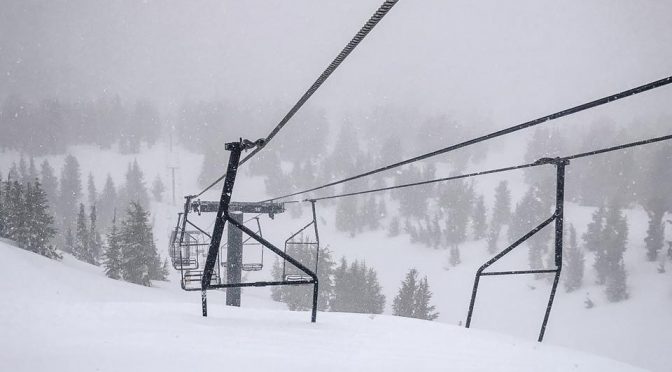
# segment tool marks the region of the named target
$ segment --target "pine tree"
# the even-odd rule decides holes
[[[119,197],[124,205],[136,202],[140,204],[146,210],[149,206],[149,199],[148,192],[145,186],[144,179],[144,175],[135,159],[133,162],[129,164],[126,175],[126,183],[123,192],[123,197]]]
[[[529,232],[546,219],[548,212],[544,204],[541,200],[540,190],[538,185],[533,185],[528,190],[520,202],[518,203],[509,228],[509,240],[515,241]],[[535,234],[532,238],[528,240],[528,257],[530,268],[536,270],[543,268],[543,255],[548,249],[548,243],[551,230],[547,229],[542,229]],[[540,278],[536,274],[535,277]]]
[[[390,237],[394,237],[399,235],[400,231],[400,226],[399,219],[396,215],[395,217],[393,217],[390,223],[388,230],[388,236]]]
[[[117,201],[117,194],[115,186],[111,176],[108,174],[104,187],[100,195],[98,204],[97,205],[98,209],[97,211],[100,218],[102,228],[108,225],[113,219],[115,214]]]
[[[88,178],[87,186],[88,196],[88,202],[91,207],[97,203],[98,196],[94,180],[92,173],[89,173]]]
[[[27,184],[26,195],[26,214],[27,212],[26,226],[28,234],[25,243],[25,249],[32,251],[52,259],[61,259],[60,255],[50,243],[56,233],[56,231],[53,226],[54,221],[49,212],[48,202],[46,196],[39,183],[36,180],[34,184]]]
[[[123,271],[122,262],[121,237],[116,224],[116,218],[113,218],[111,227],[107,235],[107,245],[103,262],[105,270],[105,274],[110,278],[118,280],[122,278],[122,269]]]
[[[7,212],[5,208],[4,193],[4,184],[2,181],[2,174],[0,171],[0,237],[5,237],[5,226],[6,222],[5,221]]]
[[[439,314],[434,311],[436,306],[430,305],[432,294],[429,288],[428,282],[426,277],[418,281],[418,271],[414,268],[409,270],[404,281],[403,280],[398,293],[393,302],[393,315],[428,320],[435,320]]]
[[[80,209],[77,218],[73,256],[79,260],[92,264],[95,264],[93,253],[90,244],[91,240],[89,234],[90,232],[86,223],[87,218],[84,205],[80,203]]]
[[[491,221],[491,225],[497,227],[501,227],[501,226],[509,223],[511,216],[511,195],[509,190],[507,181],[501,181],[498,185],[495,191],[495,201],[493,209],[493,213]]]
[[[484,197],[482,195],[477,198],[473,211],[472,218],[473,235],[474,239],[478,240],[482,239],[486,237],[487,226],[486,215],[486,209],[484,201]]]
[[[334,280],[333,295],[330,306],[330,311],[361,313],[372,313],[377,314],[382,312],[384,308],[385,299],[377,279],[377,274],[373,268],[368,268],[364,262],[354,261],[349,267],[345,258],[342,258],[339,266],[334,272]]]
[[[499,233],[500,233],[499,229],[494,229],[492,227],[488,233],[487,240],[487,247],[488,253],[492,254],[496,252],[497,250],[497,245],[499,237]]]
[[[382,293],[382,289],[378,280],[376,271],[370,267],[366,273],[365,295],[365,302],[363,312],[371,314],[381,314],[384,310],[386,298]]]
[[[340,198],[337,205],[335,219],[336,228],[340,231],[345,232],[349,232],[351,236],[355,235],[358,229],[358,216],[357,199],[350,197]]]
[[[122,255],[122,275],[123,279],[130,282],[147,286],[151,285],[150,279],[156,279],[160,278],[161,267],[160,266],[161,262],[157,252],[151,228],[149,224],[149,213],[145,211],[141,204],[137,202],[131,202],[127,210],[127,215],[121,224],[120,237],[120,242]]]
[[[582,236],[584,243],[585,249],[592,252],[598,252],[601,248],[603,246],[602,241],[602,232],[604,228],[604,218],[606,214],[604,206],[600,206],[592,215],[592,221],[587,225],[587,230]]]
[[[317,271],[319,283],[318,291],[318,310],[324,310],[328,309],[333,290],[333,282],[331,278],[334,270],[334,263],[332,259],[330,250],[326,247],[320,248],[319,261]],[[312,304],[313,288],[309,286],[277,286],[272,291],[272,297],[274,300],[286,303],[289,310],[307,310],[312,308]],[[295,242],[298,244],[289,244],[287,248],[287,253],[307,267],[313,269],[315,268],[315,247],[304,243],[308,242],[307,237],[301,236]],[[275,261],[272,274],[275,280],[284,280],[282,266],[279,259]],[[297,274],[304,275],[298,269],[289,263],[285,263],[286,267],[286,274]]]
[[[578,289],[582,286],[585,262],[585,256],[577,243],[576,232],[574,226],[570,224],[569,231],[569,237],[566,252],[566,258],[564,261],[565,265],[564,272],[564,285],[567,292],[571,292]]]
[[[81,197],[82,190],[79,164],[76,158],[72,155],[68,155],[65,160],[65,164],[62,170],[60,180],[60,191],[58,213],[61,219],[60,224],[64,229],[71,226],[71,222],[74,218],[76,214],[76,207]]]
[[[432,293],[429,289],[428,281],[425,276],[419,283],[418,287],[415,293],[414,299],[414,303],[415,307],[413,317],[420,319],[428,320],[432,321],[439,317],[439,313],[435,311],[435,306],[430,304]]]
[[[28,182],[35,183],[38,179],[38,173],[35,165],[34,158],[31,156],[29,160],[29,165],[27,175]]]
[[[620,301],[628,298],[627,284],[626,282],[627,276],[624,264],[623,257],[626,247],[628,232],[627,220],[623,215],[617,202],[612,201],[607,211],[605,219],[605,226],[603,232],[603,239],[605,247],[606,265],[606,286],[605,291],[607,295],[607,299],[612,302]]]
[[[28,218],[26,206],[26,199],[24,187],[18,180],[5,182],[4,203],[4,207],[6,212],[4,222],[4,233],[6,238],[13,240],[21,247],[24,247],[24,244],[28,238],[27,222]]]
[[[90,207],[89,220],[90,221],[89,228],[89,232],[88,236],[89,240],[89,249],[93,258],[93,263],[98,265],[100,261],[102,253],[102,241],[97,225],[97,221],[96,206],[94,205]]]
[[[406,275],[405,279],[402,283],[398,293],[394,299],[392,304],[393,310],[393,315],[407,317],[412,317],[414,313],[415,299],[415,295],[418,285],[417,281],[418,273],[416,269],[412,268]]]
[[[54,171],[47,160],[44,160],[41,164],[40,170],[41,184],[44,191],[47,197],[50,206],[57,206],[58,185],[58,181],[54,173]]]
[[[70,227],[68,227],[66,231],[66,234],[64,238],[64,242],[63,249],[62,249],[64,252],[74,254],[75,247],[74,235],[73,237],[72,231]]]
[[[152,194],[155,201],[160,202],[162,201],[162,196],[165,190],[165,187],[160,177],[157,175],[152,185]]]

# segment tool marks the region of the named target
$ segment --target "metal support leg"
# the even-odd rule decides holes
[[[569,160],[562,158],[545,158],[539,160],[538,163],[551,164],[556,165],[556,175],[557,179],[556,188],[556,208],[554,214],[550,218],[545,221],[484,264],[478,269],[476,274],[466,321],[465,327],[469,328],[471,324],[479,284],[481,276],[490,276],[513,275],[544,273],[555,273],[554,280],[538,339],[540,343],[543,339],[557,289],[562,268],[563,233],[564,211],[564,193],[565,167],[569,164]],[[484,272],[485,269],[496,262],[526,240],[528,239],[555,220],[555,269],[537,270],[521,270],[494,272]]]
[[[210,287],[213,270],[216,263],[224,227],[226,222],[225,216],[228,212],[229,205],[236,176],[242,148],[241,143],[227,143],[225,148],[231,152],[227,169],[227,173],[221,195],[220,202],[213,230],[212,237],[203,273],[201,284],[201,288],[204,292]],[[207,303],[204,302],[203,312],[203,316],[207,316]]]
[[[556,184],[555,239],[555,258],[556,272],[545,314],[538,339],[538,343],[543,340],[559,281],[563,263],[563,234],[564,212],[564,194],[565,166],[570,162],[565,159],[559,159],[556,163],[557,179]]]

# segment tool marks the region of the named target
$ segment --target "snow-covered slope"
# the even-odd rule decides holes
[[[0,242],[0,252],[4,264],[0,274],[0,291],[3,299],[0,308],[0,358],[2,370],[21,371],[186,371],[201,371],[219,369],[242,371],[268,371],[309,369],[317,371],[342,370],[363,371],[453,370],[463,371],[635,371],[639,369],[614,361],[552,346],[524,341],[510,337],[438,323],[393,317],[329,313],[319,313],[317,325],[309,323],[309,313],[245,308],[232,308],[221,305],[222,296],[211,292],[210,317],[202,318],[199,314],[198,294],[181,292],[172,285],[162,284],[149,288],[107,279],[98,268],[76,261],[67,255],[62,262],[53,261]],[[254,295],[247,294],[247,303],[254,302]]]

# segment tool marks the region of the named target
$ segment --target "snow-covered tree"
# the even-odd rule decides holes
[[[609,301],[615,302],[627,299],[629,295],[626,282],[627,276],[623,259],[623,255],[626,249],[626,245],[628,236],[628,226],[626,217],[622,213],[620,207],[616,202],[612,202],[607,211],[605,218],[605,226],[603,232],[603,240],[605,249],[606,263],[606,285],[605,292]]]
[[[336,269],[334,273],[334,290],[331,302],[330,310],[340,312],[368,313],[379,314],[384,310],[385,298],[383,294],[374,269],[367,267],[365,262],[354,261],[350,266],[344,258],[342,258],[340,264]]]
[[[95,205],[97,201],[98,197],[97,188],[96,190],[95,181],[92,173],[89,173],[87,182],[88,202],[90,206]]]
[[[165,190],[165,187],[161,178],[157,175],[155,179],[152,184],[152,195],[155,201],[160,202],[162,201],[163,194]]]
[[[393,301],[393,314],[399,316],[430,320],[435,320],[439,314],[434,312],[435,308],[430,302],[432,294],[425,276],[422,280],[418,280],[418,271],[412,267],[406,275],[405,279],[402,283],[397,295]]]
[[[40,175],[41,185],[47,197],[48,203],[52,206],[52,210],[55,211],[55,206],[57,205],[58,185],[58,181],[55,175],[54,170],[46,159],[41,163],[40,170]]]
[[[472,224],[473,238],[477,240],[482,239],[486,237],[487,229],[486,212],[486,208],[483,195],[480,195],[476,200],[472,213]]]
[[[82,195],[81,177],[79,164],[76,158],[72,155],[68,155],[65,160],[65,164],[61,172],[60,183],[60,190],[58,213],[61,219],[60,224],[64,229],[71,226],[71,222],[77,214],[76,207]]]
[[[140,203],[136,202],[131,202],[128,207],[126,217],[121,224],[120,235],[122,258],[122,275],[123,279],[130,282],[147,286],[151,285],[150,280],[159,280],[166,279],[161,277],[161,261],[155,246],[154,239],[151,227],[149,223],[149,212],[146,212]]]
[[[564,261],[565,267],[563,270],[564,276],[564,285],[567,292],[571,292],[578,289],[582,286],[585,262],[585,257],[577,242],[576,231],[573,225],[570,224],[569,229],[569,235],[567,241],[565,252],[566,252]]]
[[[86,223],[87,219],[84,205],[80,203],[79,214],[78,212],[77,218],[73,255],[76,258],[82,261],[92,264],[96,263],[91,245],[90,231]]]
[[[103,266],[104,264],[105,273],[109,278],[116,279],[121,279],[123,270],[122,264],[121,237],[116,224],[116,218],[113,218],[111,227],[107,235],[107,244],[104,256]]]
[[[90,208],[89,219],[89,232],[88,236],[89,240],[89,249],[93,258],[93,262],[96,264],[99,264],[101,258],[103,247],[102,239],[98,230],[96,208],[95,204]]]
[[[60,259],[61,257],[51,242],[56,233],[54,226],[54,220],[50,213],[47,198],[39,183],[36,180],[32,185],[28,182],[26,193],[26,210],[27,218],[26,225],[28,233],[28,238],[24,245],[26,249],[53,259]]]

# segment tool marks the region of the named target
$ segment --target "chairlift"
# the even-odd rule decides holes
[[[242,271],[259,271],[263,269],[264,257],[264,247],[259,243],[255,241],[249,242],[251,239],[251,237],[247,237],[242,243],[243,247],[248,246],[258,246],[260,253],[260,258],[259,262],[243,263],[242,266]],[[257,233],[260,237],[264,237],[263,236],[259,219],[259,215],[252,218],[256,220],[257,228],[256,235]]]
[[[314,203],[313,205],[313,220],[309,223],[286,239],[284,247],[284,253],[287,254],[288,247],[291,245],[304,245],[310,248],[315,247],[315,275],[318,271],[319,257],[319,236],[317,232],[316,216],[314,210]],[[313,280],[311,277],[302,273],[288,273],[287,262],[283,259],[283,273],[282,275],[285,281],[292,282],[300,282]],[[314,229],[315,241],[293,241],[298,236],[303,236],[303,234],[311,225]]]

